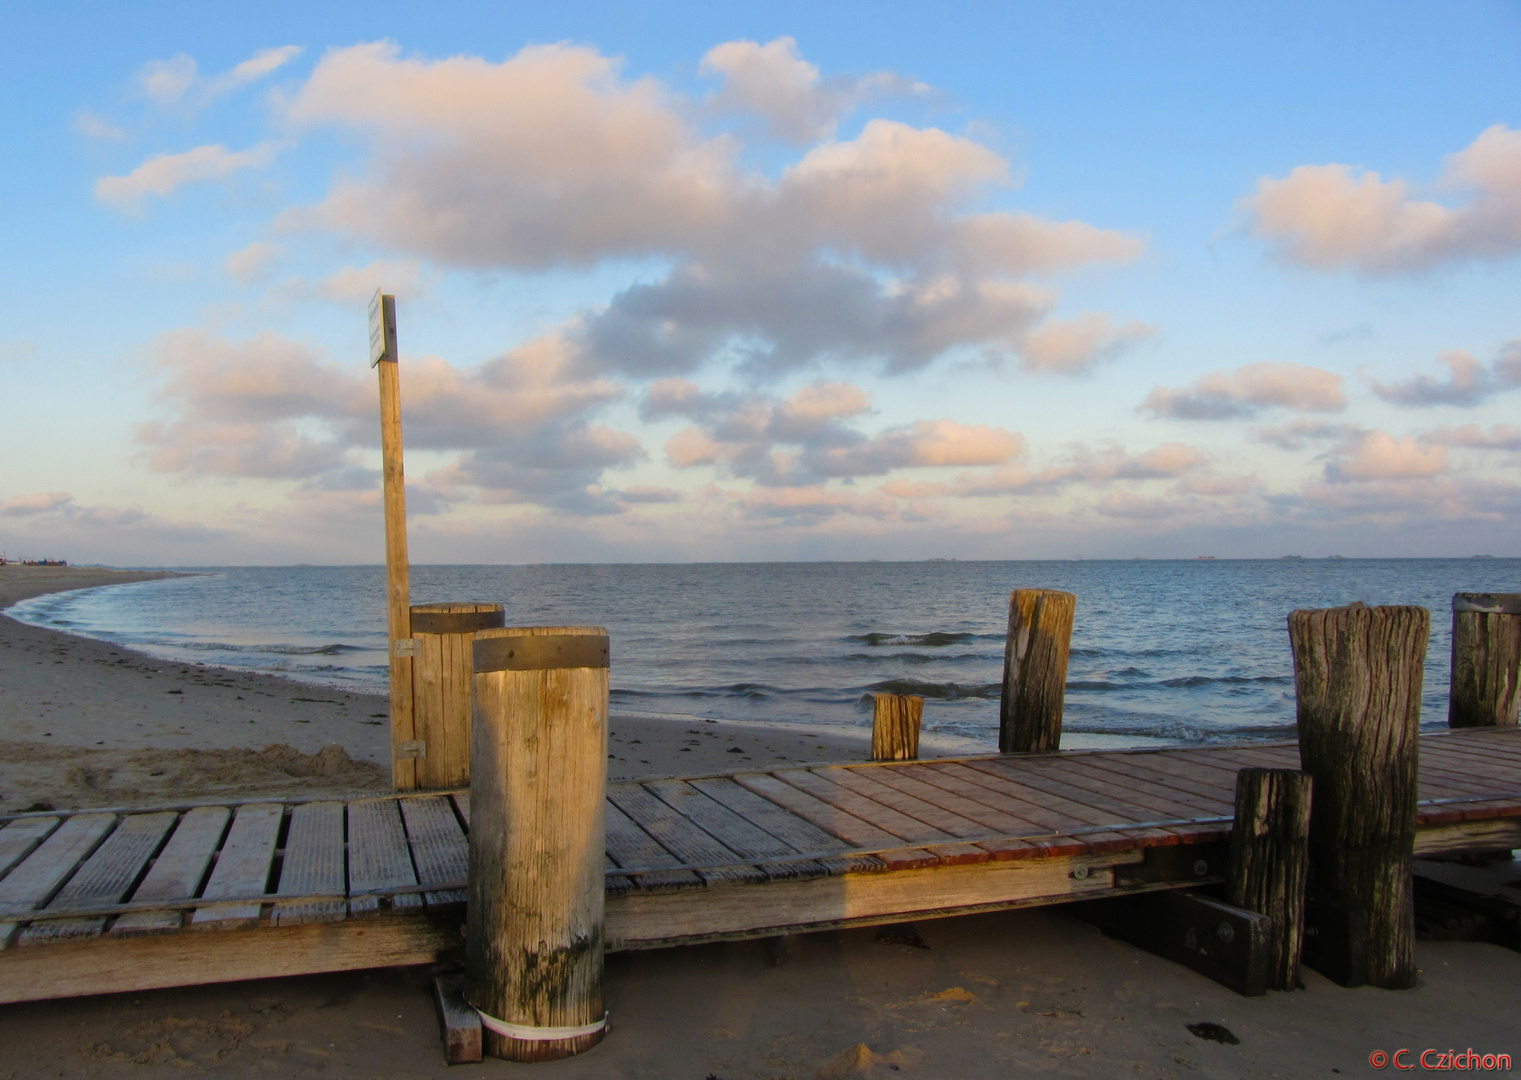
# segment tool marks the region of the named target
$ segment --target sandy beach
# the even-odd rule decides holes
[[[1457,1047],[1521,1057],[1513,997],[1521,981],[1521,954],[1485,944],[1420,942],[1421,984],[1406,992],[1342,989],[1307,970],[1304,991],[1244,999],[1201,976],[1109,939],[1055,909],[920,922],[915,927],[816,934],[794,939],[613,955],[608,960],[607,995],[615,1029],[599,1047],[577,1059],[529,1068],[545,1077],[766,1078],[1075,1076],[1080,1077],[1299,1077],[1366,1074],[1370,1051]],[[161,662],[113,645],[41,630],[0,617],[0,808],[146,805],[194,797],[376,792],[387,788],[385,700],[221,669]],[[525,1067],[494,1062],[450,1070],[443,1064],[425,969],[409,969],[267,981],[0,1007],[0,1077],[406,1077],[519,1074]],[[867,733],[766,730],[742,724],[614,715],[610,776],[706,772],[787,761],[852,760],[866,756]],[[0,567],[0,608],[43,592],[139,580],[153,576],[102,570]],[[1201,1040],[1186,1027],[1204,1020],[1226,1027],[1235,1043]]]

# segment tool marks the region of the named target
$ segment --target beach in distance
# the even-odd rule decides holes
[[[413,600],[480,599],[504,603],[509,625],[596,621],[610,628],[614,652],[610,777],[717,772],[792,762],[860,760],[869,752],[869,694],[882,689],[926,694],[926,757],[994,748],[1003,614],[1011,587],[1049,584],[1078,594],[1067,745],[1120,745],[1292,737],[1293,690],[1283,618],[1291,608],[1353,601],[1423,603],[1433,609],[1424,724],[1445,725],[1447,605],[1454,590],[1513,590],[1521,563],[1500,560],[1168,563],[900,563],[664,566],[416,567]],[[1041,1075],[1259,1078],[1362,1074],[1370,1048],[1465,1043],[1503,1051],[1514,1046],[1509,1011],[1472,1004],[1521,978],[1516,952],[1477,942],[1420,942],[1421,985],[1411,991],[1345,990],[1306,969],[1306,992],[1245,999],[1191,971],[1111,939],[1057,909],[1034,909],[755,942],[612,954],[606,968],[613,1034],[591,1053],[533,1069],[546,1077],[685,1077],[744,1080]],[[5,566],[0,575],[0,810],[166,804],[207,797],[352,795],[389,790],[380,568],[312,567],[139,571]],[[3,1007],[0,1077],[414,1077],[460,1075],[443,1064],[425,968],[259,981]],[[1207,1042],[1187,1029],[1200,1021],[1221,1025],[1238,1043]]]

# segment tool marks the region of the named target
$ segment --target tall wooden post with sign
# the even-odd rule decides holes
[[[418,752],[413,699],[413,661],[416,646],[411,636],[402,431],[401,427],[395,298],[377,291],[369,306],[370,364],[378,369],[383,469],[384,514],[386,545],[391,754],[393,785],[396,790],[414,790],[417,785],[416,757]]]

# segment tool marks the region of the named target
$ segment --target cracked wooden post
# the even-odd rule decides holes
[[[999,749],[1005,753],[1058,750],[1060,743],[1065,686],[1076,599],[1073,593],[1046,589],[1017,589],[1011,593],[1000,714]]]
[[[1517,694],[1521,676],[1521,594],[1456,593],[1452,601],[1453,615],[1449,725],[1453,728],[1517,726],[1521,694]]]
[[[409,598],[409,577],[395,300],[377,290],[369,306],[370,364],[378,370],[386,560],[391,758],[392,787],[403,792],[417,788],[416,759],[419,751],[415,730],[413,700],[413,665],[415,645],[411,637]]]
[[[1430,629],[1430,611],[1414,606],[1367,607],[1359,603],[1344,608],[1293,611],[1288,621],[1296,678],[1298,731],[1302,768],[1314,778],[1310,854],[1317,892],[1342,913],[1366,912],[1366,982],[1383,988],[1402,989],[1415,985],[1414,922],[1411,865],[1416,824],[1418,765],[1418,732],[1424,664]]]
[[[603,1006],[605,808],[609,656],[607,632],[597,627],[531,627],[482,630],[475,639],[467,926],[465,966],[467,1000],[481,1015],[484,1054],[519,1062],[555,1060],[585,1051],[601,1040],[607,1023]]]
[[[1237,773],[1234,814],[1226,878],[1226,900],[1231,905],[1268,916],[1272,921],[1266,989],[1291,990],[1300,985],[1299,972],[1305,925],[1305,887],[1308,873],[1312,780],[1305,772],[1285,769],[1245,768]]]
[[[876,761],[917,760],[924,698],[919,696],[882,693],[874,695],[874,719],[871,756]]]
[[[473,643],[476,632],[504,626],[503,605],[482,603],[436,603],[410,606],[411,634],[416,643],[413,671],[414,728],[417,744],[415,763],[416,786],[421,789],[457,788],[469,785],[472,714]]]

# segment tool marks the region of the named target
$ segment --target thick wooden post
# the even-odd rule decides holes
[[[1452,648],[1449,725],[1453,728],[1517,726],[1521,694],[1517,691],[1521,680],[1521,594],[1458,593],[1453,596]]]
[[[1059,750],[1066,678],[1076,599],[1072,593],[1043,589],[1017,589],[1011,594],[1000,715],[999,751],[1003,753]]]
[[[466,957],[466,998],[481,1014],[485,1054],[514,1061],[550,1061],[582,1052],[600,1041],[606,1028],[603,1004],[605,805],[608,695],[608,637],[596,627],[534,627],[483,630],[474,641],[474,693]]]
[[[417,744],[416,785],[424,789],[464,787],[469,783],[472,706],[473,642],[477,631],[504,626],[503,606],[483,603],[437,603],[410,607],[411,633],[417,644],[413,667],[414,724]]]
[[[1302,768],[1314,778],[1310,849],[1317,891],[1340,910],[1367,912],[1367,983],[1392,990],[1413,986],[1416,980],[1411,863],[1416,822],[1419,721],[1424,661],[1429,638],[1430,612],[1417,606],[1371,607],[1356,604],[1344,608],[1295,611],[1287,618],[1296,675],[1298,729]]]
[[[371,303],[371,363],[378,368],[380,411],[386,556],[392,776],[395,790],[412,790],[417,786],[416,745],[413,699],[413,666],[414,646],[410,638],[409,577],[396,323],[394,297],[377,292]]]
[[[1299,986],[1299,970],[1304,934],[1305,889],[1308,872],[1312,782],[1310,775],[1295,770],[1248,768],[1238,771],[1226,883],[1226,899],[1231,905],[1269,916],[1272,921],[1266,988],[1289,991]]]
[[[917,760],[924,698],[919,696],[888,694],[874,695],[874,719],[871,758],[878,761]]]

